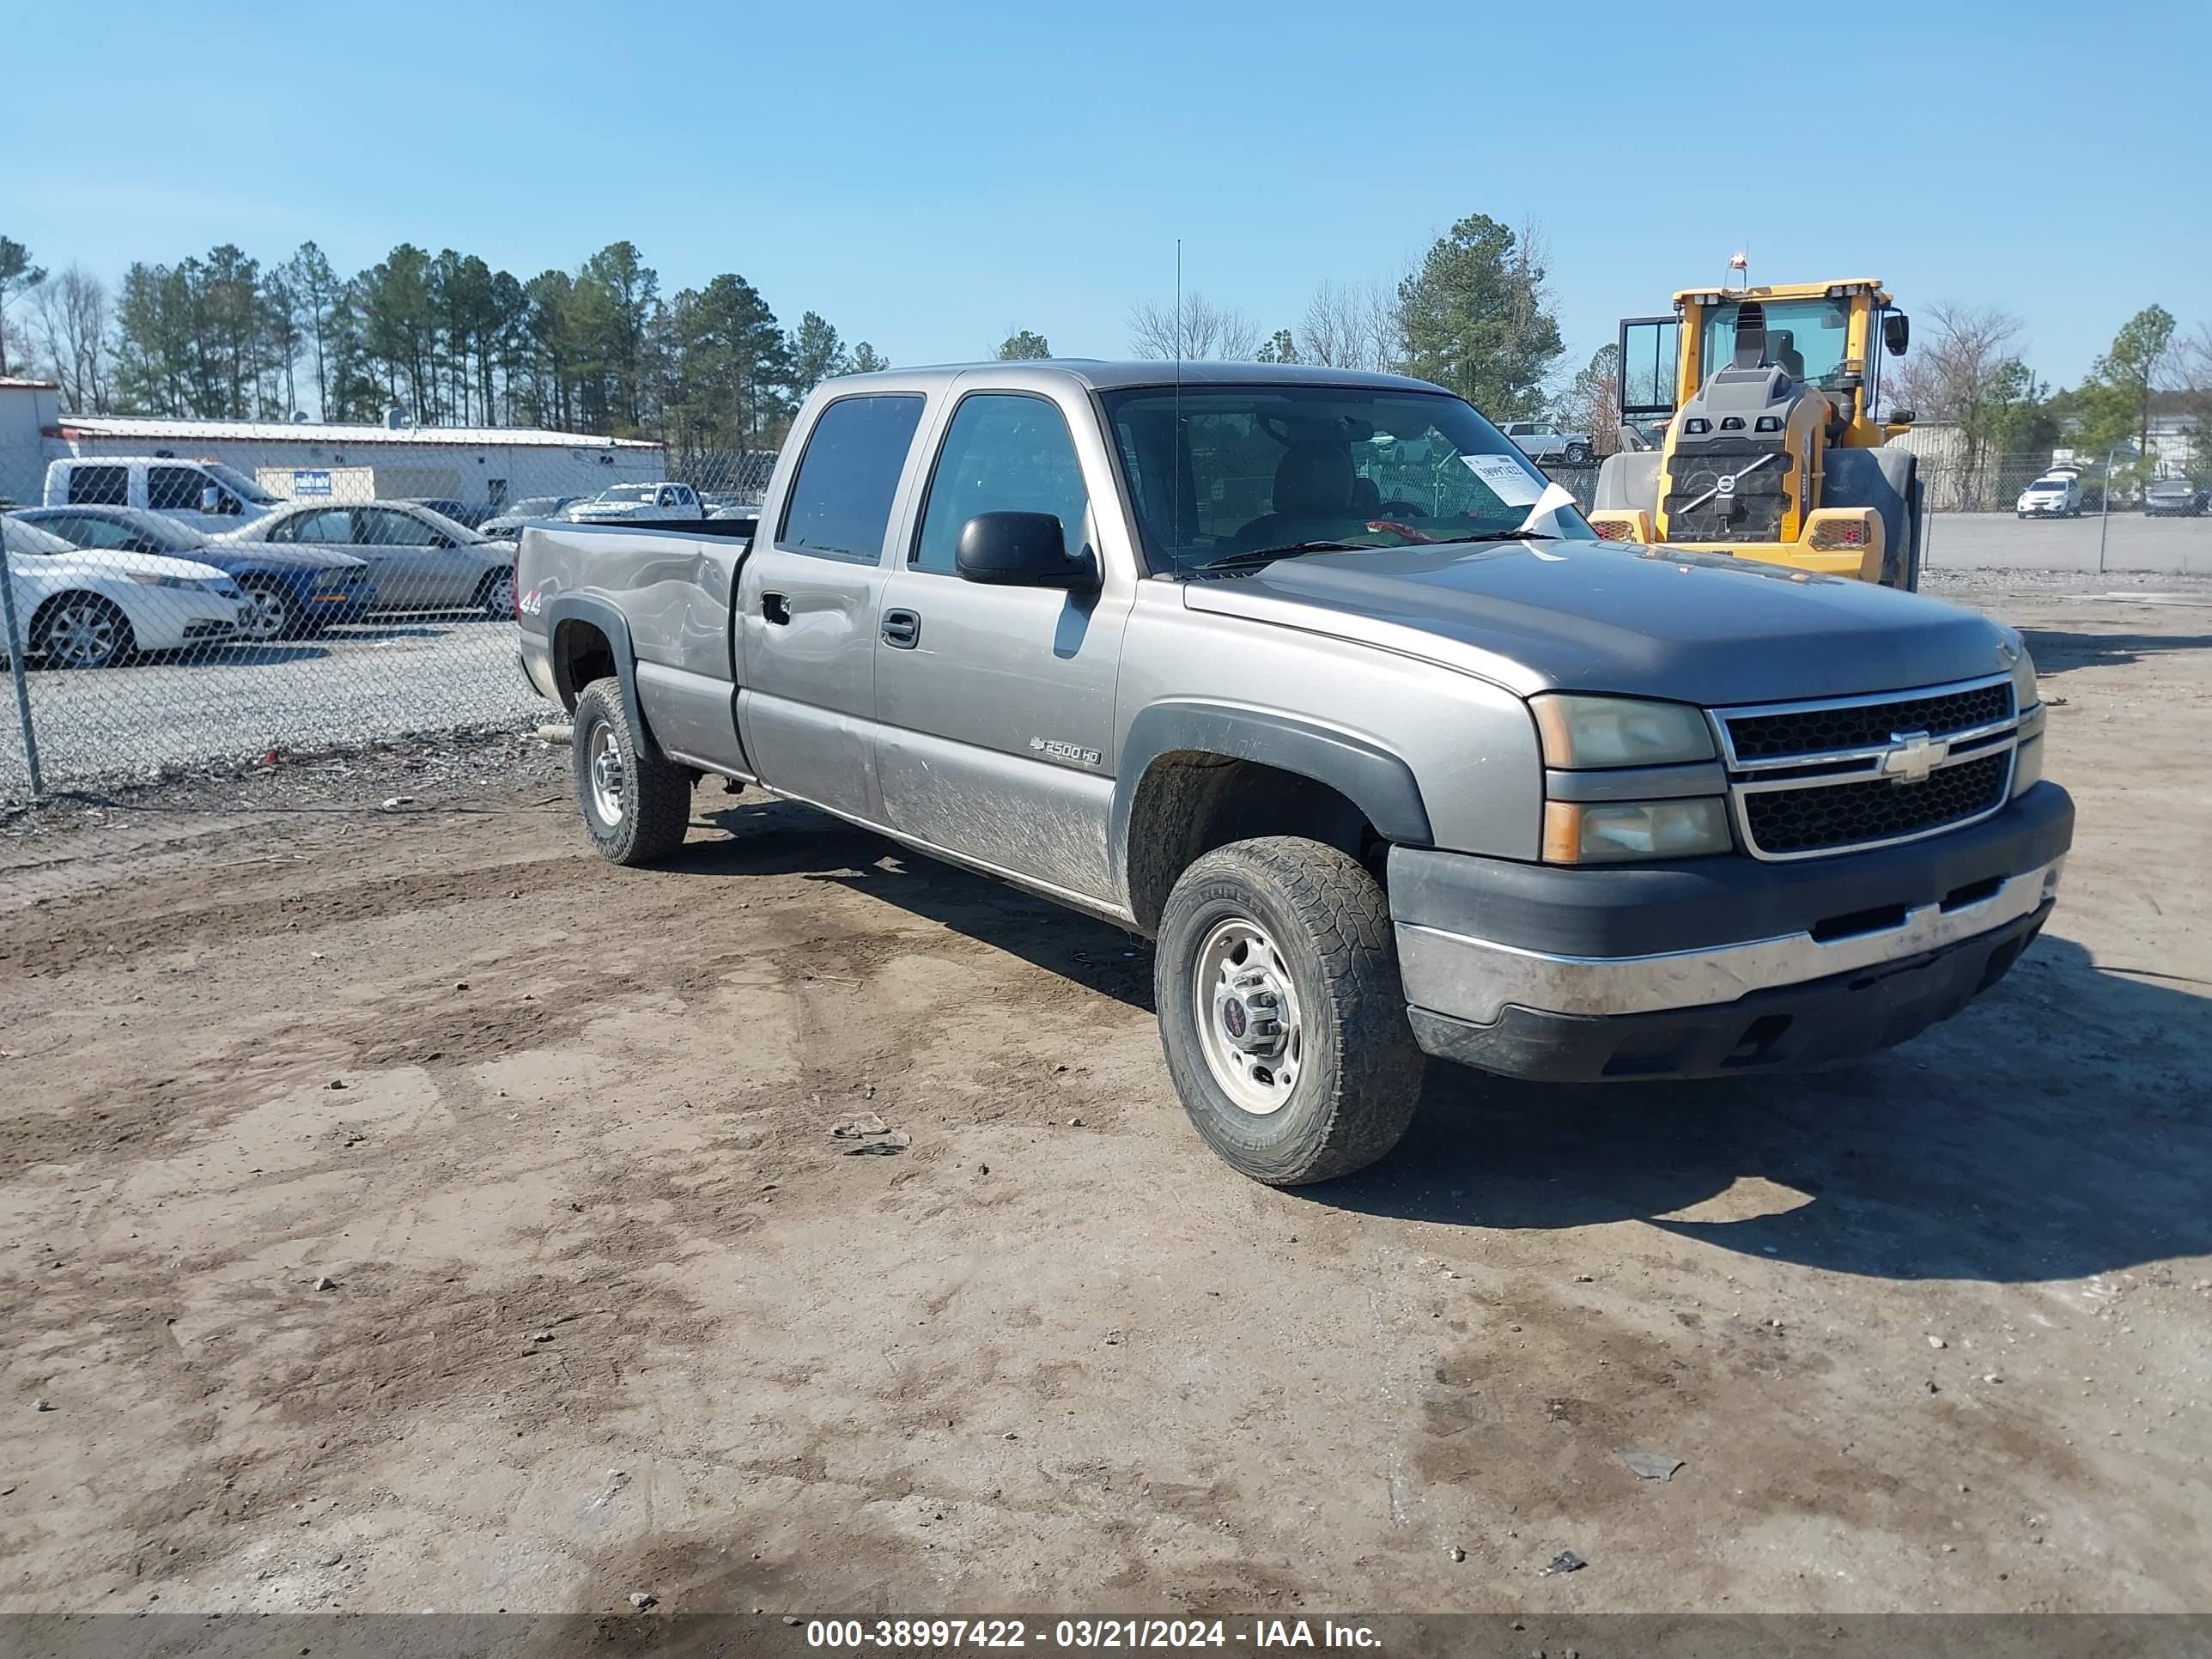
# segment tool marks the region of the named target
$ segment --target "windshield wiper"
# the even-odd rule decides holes
[[[1516,529],[1486,531],[1468,535],[1449,538],[1454,542],[1499,542],[1507,541],[1563,540],[1566,538],[1550,532]]]
[[[1243,567],[1266,563],[1279,558],[1312,552],[1340,550],[1364,550],[1368,544],[1322,539],[1304,541],[1273,547],[1246,550],[1229,555],[1189,568],[1193,572]]]

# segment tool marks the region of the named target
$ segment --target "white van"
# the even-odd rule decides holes
[[[234,531],[287,503],[238,471],[215,460],[189,460],[164,457],[137,458],[100,457],[56,460],[46,470],[43,504],[48,507],[93,505],[124,506],[153,511],[210,534]]]

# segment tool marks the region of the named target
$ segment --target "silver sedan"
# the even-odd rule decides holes
[[[398,500],[344,504],[297,502],[211,541],[258,542],[344,552],[368,562],[374,577],[377,611],[428,611],[478,609],[495,621],[514,617],[515,542],[490,539],[428,507]]]

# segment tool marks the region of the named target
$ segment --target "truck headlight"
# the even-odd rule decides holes
[[[1692,763],[1713,758],[1717,750],[1704,712],[1686,704],[1636,699],[1552,693],[1532,697],[1530,704],[1541,738],[1545,764],[1567,769]]]
[[[1674,859],[1726,854],[1734,848],[1724,800],[1715,796],[1644,802],[1547,802],[1545,806],[1543,855],[1547,863],[1585,864]]]
[[[2040,703],[2037,672],[2030,654],[2023,641],[2014,645],[2015,654],[2011,670],[2016,714],[2023,713]]]

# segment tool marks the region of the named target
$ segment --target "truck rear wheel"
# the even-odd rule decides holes
[[[1239,1172],[1271,1185],[1290,1186],[1348,1175],[1385,1156],[1403,1135],[1417,1104],[1424,1064],[1407,1020],[1387,899],[1372,874],[1342,850],[1302,837],[1278,836],[1234,842],[1197,859],[1177,880],[1163,912],[1155,963],[1156,1004],[1169,1070],[1188,1116],[1209,1145]]]
[[[572,739],[573,773],[580,813],[598,852],[609,861],[629,867],[664,860],[684,843],[689,825],[693,779],[689,769],[642,752],[628,713],[619,680],[610,677],[592,682],[579,696],[574,711]]]

